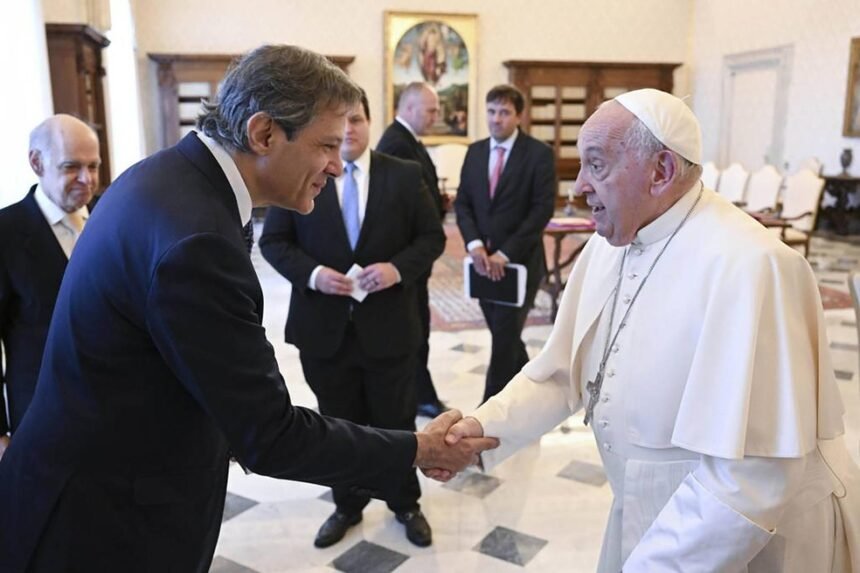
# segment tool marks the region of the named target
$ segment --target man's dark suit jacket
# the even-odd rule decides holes
[[[17,429],[32,398],[38,376],[49,325],[67,261],[67,257],[34,197],[35,185],[22,201],[0,210],[0,337],[5,349],[5,368],[0,359],[0,436]],[[3,393],[4,385],[9,397],[9,419],[7,420]]]
[[[501,251],[514,263],[523,264],[527,267],[529,285],[534,285],[543,277],[546,269],[542,237],[544,229],[554,211],[555,183],[555,165],[552,150],[545,144],[520,131],[517,137],[504,167],[492,200],[489,195],[489,178],[488,171],[490,147],[490,139],[480,140],[470,145],[465,156],[458,193],[454,204],[458,225],[466,245],[476,239],[482,240],[489,253]]]
[[[422,168],[422,176],[428,191],[432,198],[440,218],[444,217],[445,212],[442,197],[439,188],[438,179],[435,166],[424,145],[403,125],[395,119],[384,131],[376,147],[376,151],[400,158],[418,162]]]
[[[444,248],[445,236],[428,195],[420,184],[420,165],[371,151],[368,195],[365,214],[355,252],[350,248],[334,181],[330,179],[316,200],[314,210],[307,216],[281,209],[270,209],[259,244],[262,254],[293,286],[289,313],[285,331],[286,341],[295,345],[303,352],[322,358],[332,357],[341,345],[348,322],[352,320],[364,352],[373,357],[393,357],[415,352],[421,340],[421,326],[415,308],[415,281],[426,273]],[[364,267],[377,262],[391,262],[401,274],[401,282],[385,290],[370,294],[360,304],[349,297],[328,295],[308,287],[309,276],[318,265],[324,265],[345,274],[354,263]]]
[[[0,465],[0,571],[156,571],[207,572],[220,528],[230,452],[257,474],[324,484],[367,487],[385,495],[414,460],[417,445],[413,433],[370,429],[322,417],[309,410],[293,406],[261,323],[263,311],[262,291],[247,252],[235,198],[222,169],[195,134],[132,167],[113,183],[90,219],[66,271],[51,325],[34,401]]]

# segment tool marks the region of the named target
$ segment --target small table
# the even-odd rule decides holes
[[[552,301],[552,318],[554,322],[558,311],[558,298],[565,287],[561,277],[562,269],[572,264],[587,242],[585,241],[575,247],[565,260],[561,262],[561,247],[562,241],[568,234],[592,234],[595,230],[595,223],[591,219],[572,217],[560,217],[551,219],[544,230],[544,235],[552,238],[554,242],[554,248],[552,256],[552,267],[547,269],[547,274],[541,287],[550,294]]]

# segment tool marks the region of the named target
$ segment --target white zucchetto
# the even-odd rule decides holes
[[[700,124],[692,111],[682,100],[671,94],[650,88],[625,92],[613,99],[637,117],[662,144],[696,165],[702,165],[702,140]]]

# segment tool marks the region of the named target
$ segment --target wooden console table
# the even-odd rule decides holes
[[[855,213],[860,204],[860,178],[847,175],[838,175],[830,176],[824,175],[825,184],[822,199],[827,193],[836,198],[836,205],[828,207],[820,206],[817,229],[822,230],[830,230],[840,235],[855,234],[860,233],[860,218],[852,215],[852,209]],[[853,201],[849,198],[853,195]]]
[[[552,311],[551,315],[554,323],[558,310],[558,299],[564,288],[564,283],[561,276],[562,269],[572,264],[575,259],[584,247],[587,241],[575,246],[565,259],[561,260],[562,250],[561,246],[564,238],[571,234],[592,234],[595,230],[595,223],[589,219],[570,217],[552,218],[544,230],[544,235],[553,238],[552,267],[548,268],[541,288],[550,294],[552,301]]]

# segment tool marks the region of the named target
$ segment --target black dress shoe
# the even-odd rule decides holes
[[[398,513],[395,514],[397,521],[405,525],[406,535],[409,541],[420,547],[428,547],[432,542],[432,532],[428,522],[421,510]]]
[[[446,411],[450,409],[442,402],[437,400],[436,402],[418,404],[416,411],[417,415],[425,417],[434,418]]]
[[[314,541],[314,545],[319,548],[329,547],[342,539],[349,528],[361,522],[362,518],[361,514],[350,515],[336,511],[321,526]]]

